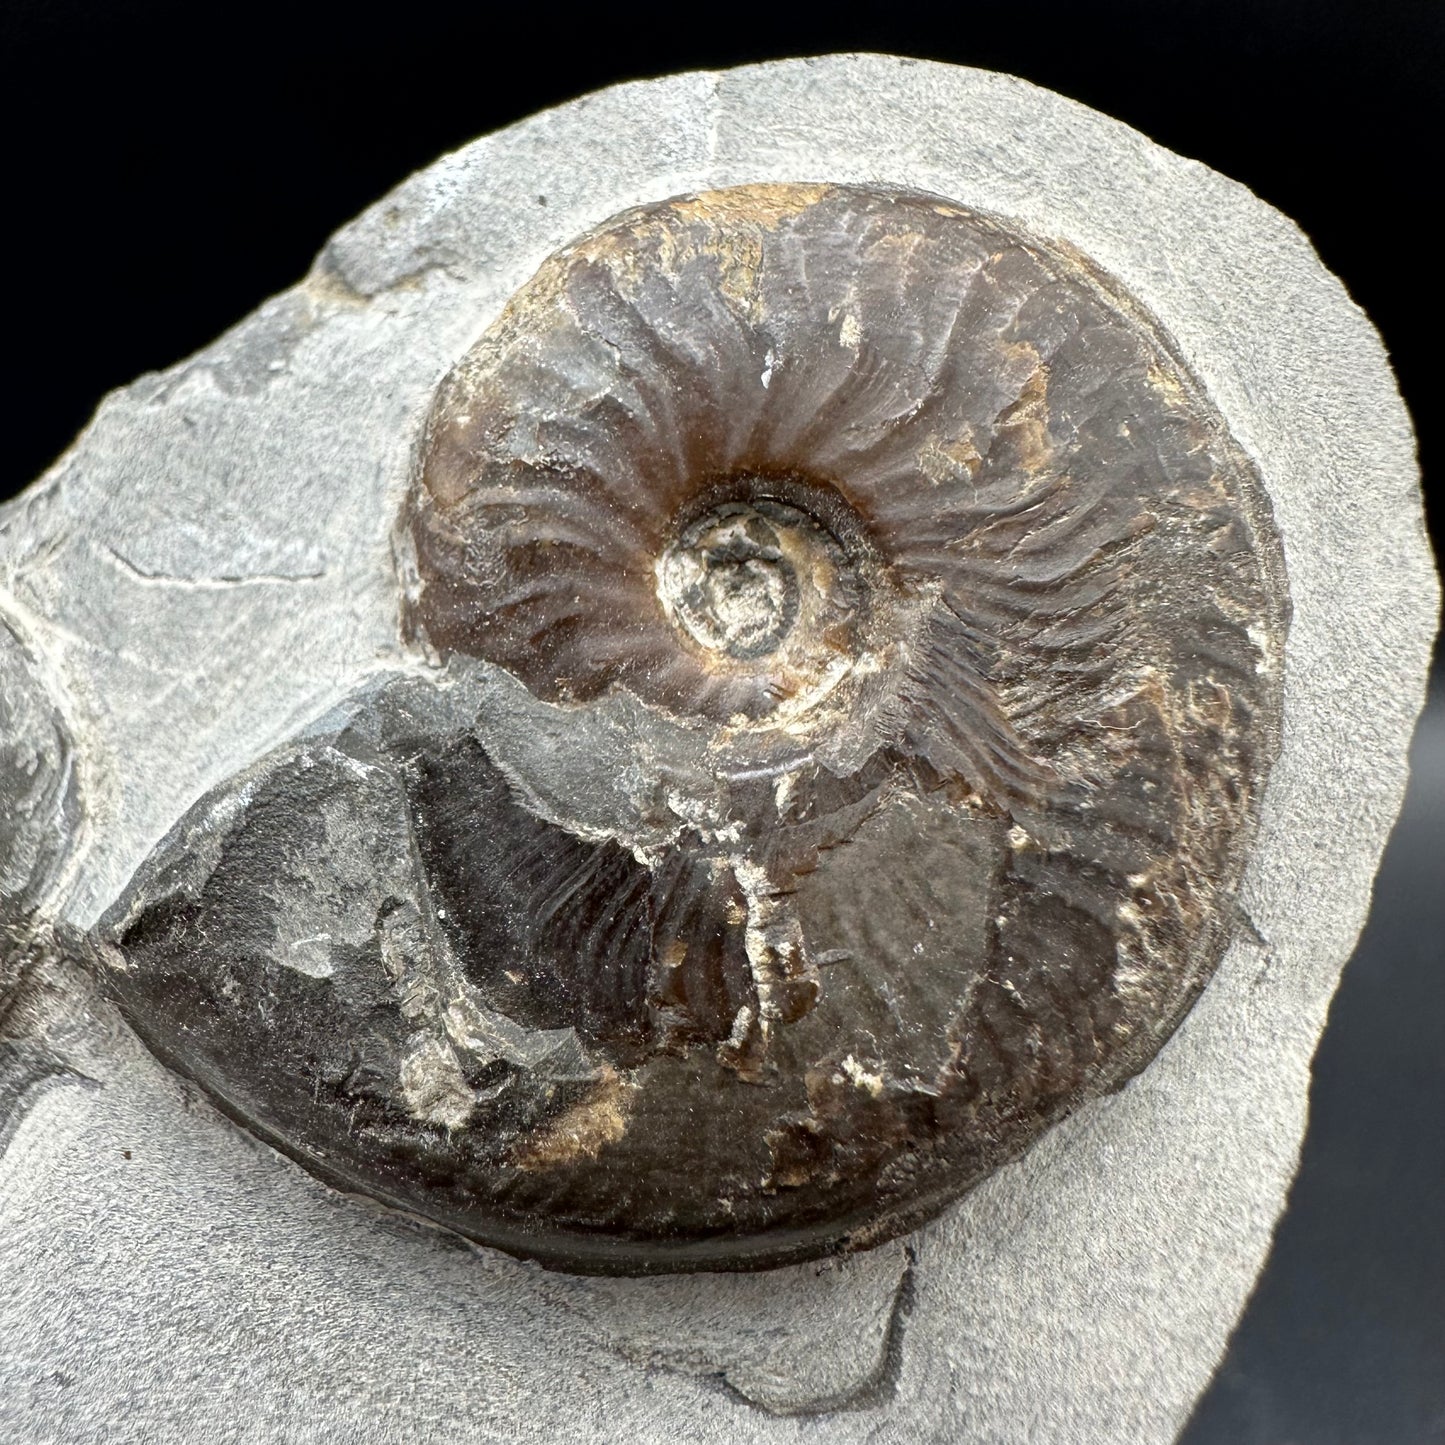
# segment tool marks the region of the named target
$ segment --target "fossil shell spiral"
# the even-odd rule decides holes
[[[770,183],[673,198],[612,218],[548,258],[440,386],[399,530],[407,637],[455,674],[492,679],[522,699],[510,725],[438,727],[405,700],[379,704],[384,723],[290,751],[252,780],[232,834],[185,901],[133,906],[119,934],[130,963],[116,985],[137,1027],[238,1113],[323,1173],[490,1243],[564,1267],[623,1271],[755,1267],[873,1244],[916,1224],[1007,1160],[1081,1101],[1120,1086],[1158,1051],[1220,959],[1279,727],[1287,600],[1280,549],[1259,477],[1172,344],[1143,308],[1076,250],[934,196],[878,187]],[[316,968],[277,970],[234,898],[280,898],[279,859],[309,904],[338,809],[374,810],[374,851],[347,888],[366,925]],[[201,928],[226,957],[211,978],[182,965],[183,939]],[[271,1018],[226,1002],[265,975]],[[549,737],[575,761],[548,770]]]

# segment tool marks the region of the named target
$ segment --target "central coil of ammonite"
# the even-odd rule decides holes
[[[737,502],[712,510],[691,524],[665,552],[659,566],[659,588],[664,607],[693,642],[738,661],[749,661],[776,653],[795,631],[804,599],[815,609],[833,609],[831,584],[817,580],[815,563],[823,562],[817,531],[805,514],[781,504],[764,501],[759,504]]]
[[[868,600],[867,559],[858,543],[859,528],[838,526],[845,504],[823,489],[746,476],[727,489],[727,498],[692,514],[663,549],[656,566],[658,598],[685,645],[697,649],[704,665],[755,678],[754,692],[740,708],[750,719],[772,722],[780,709],[797,714],[823,701],[848,675],[859,660]],[[852,547],[830,529],[830,524],[854,539]]]
[[[201,1076],[273,1137],[344,1181],[491,1243],[565,1267],[624,1271],[754,1267],[872,1244],[920,1221],[1022,1149],[1053,1121],[1146,1065],[1219,962],[1278,730],[1286,602],[1278,544],[1258,476],[1170,341],[1140,304],[1077,251],[939,198],[890,188],[769,183],[664,200],[610,218],[546,259],[440,385],[400,529],[407,637],[499,700],[471,729],[429,735],[413,701],[328,746],[366,748],[362,785],[320,753],[246,795],[267,830],[334,829],[338,797],[388,778],[416,887],[388,883],[371,942],[332,948],[326,980],[272,1012],[296,1035],[258,1092],[252,1060],[275,1046],[236,999],[259,964],[237,952],[167,1046],[194,1055],[219,1019]],[[227,939],[198,905],[145,915],[129,934],[131,991],[157,978],[151,1010],[180,1016],[172,954],[188,929]],[[248,852],[235,887],[266,875]]]

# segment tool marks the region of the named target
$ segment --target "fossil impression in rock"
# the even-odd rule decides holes
[[[769,183],[678,197],[615,216],[550,256],[440,384],[397,535],[400,624],[417,659],[204,799],[173,831],[109,917],[116,997],[141,1037],[241,1121],[331,1181],[554,1267],[617,1272],[760,1267],[873,1244],[911,1228],[987,1175],[1082,1101],[1121,1086],[1158,1051],[1220,960],[1279,728],[1287,603],[1280,550],[1260,478],[1172,344],[1143,308],[1074,248],[930,195],[879,188]]]
[[[21,639],[0,616],[0,1023],[10,1002],[9,992],[21,969],[32,925],[41,911],[40,904],[60,868],[65,844],[78,831],[81,812],[76,787],[73,739],[59,709],[48,694]]]

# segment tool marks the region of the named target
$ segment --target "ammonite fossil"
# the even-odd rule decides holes
[[[5,618],[0,615],[0,945],[5,941],[6,922],[15,924],[32,913],[63,862],[64,840],[75,832],[80,814],[71,734],[63,716],[37,674],[28,648]],[[0,955],[0,985],[4,982],[7,959]]]
[[[1007,1160],[1082,1100],[1120,1086],[1157,1052],[1221,957],[1279,724],[1285,604],[1279,548],[1258,476],[1150,315],[1074,249],[932,196],[881,188],[773,183],[674,198],[614,217],[549,258],[440,386],[398,536],[406,634],[427,666],[374,690],[207,801],[173,835],[116,919],[121,1003],[142,1034],[240,1117],[328,1178],[546,1264],[621,1271],[754,1267],[869,1245],[915,1225]]]

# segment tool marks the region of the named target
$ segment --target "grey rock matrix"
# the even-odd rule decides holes
[[[651,81],[598,94],[475,143],[408,181],[332,239],[310,276],[189,362],[110,397],[70,453],[0,516],[0,1332],[0,1423],[21,1441],[407,1439],[1169,1441],[1210,1376],[1270,1243],[1303,1133],[1310,1058],[1404,788],[1406,744],[1421,701],[1438,596],[1423,531],[1409,427],[1376,335],[1294,226],[1238,186],[1084,108],[1005,76],[875,57],[842,57]],[[615,212],[684,192],[755,182],[893,186],[942,196],[1079,248],[1154,315],[1261,474],[1282,540],[1292,614],[1284,661],[1283,739],[1239,896],[1242,919],[1216,975],[1160,1056],[1119,1093],[1086,1105],[929,1226],[870,1253],[751,1275],[598,1280],[549,1273],[327,1188],[229,1122],[143,1049],[90,979],[105,951],[85,940],[165,834],[202,797],[381,677],[420,668],[402,640],[393,532],[435,387],[545,256]]]

